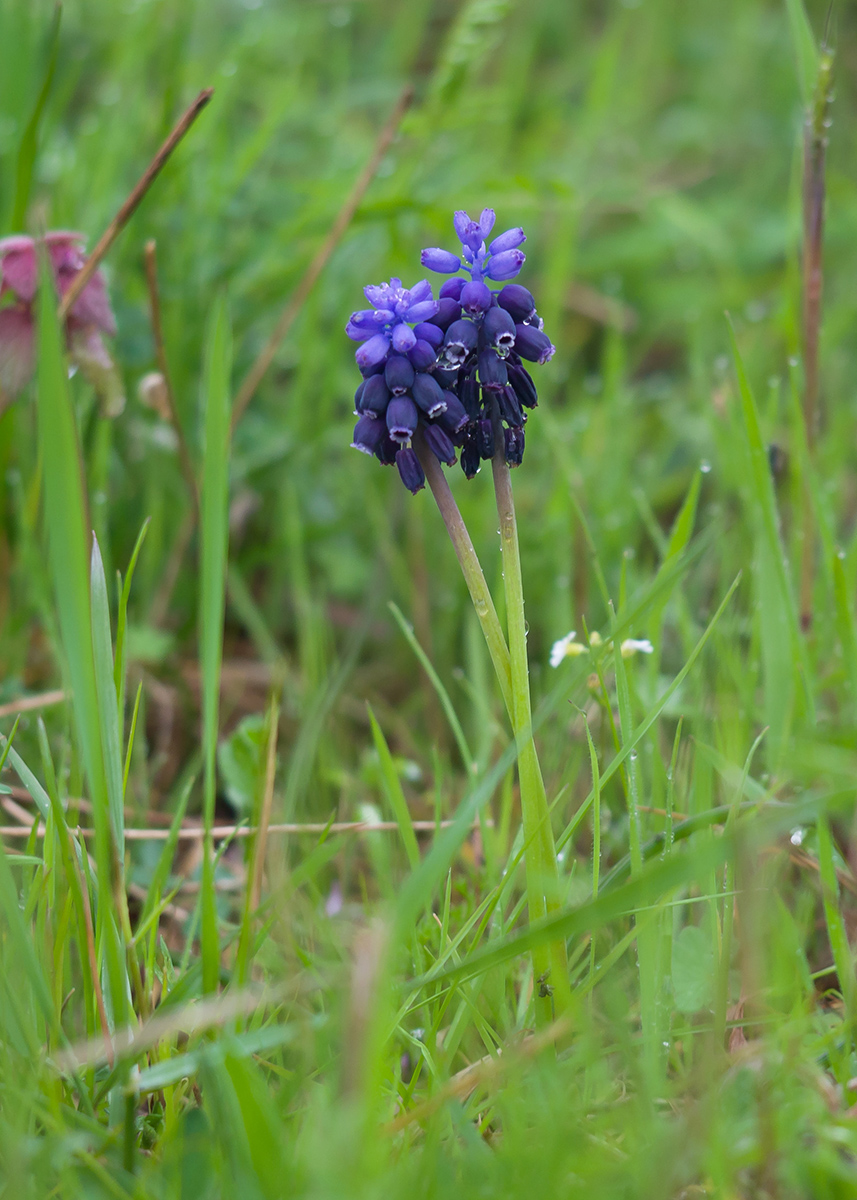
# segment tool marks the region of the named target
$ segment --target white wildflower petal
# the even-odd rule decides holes
[[[550,657],[550,664],[553,668],[557,668],[564,658],[575,652],[570,650],[576,636],[575,631],[571,631],[569,634],[555,642],[551,648]]]
[[[653,644],[647,639],[627,639],[621,643],[620,649],[623,658],[627,658],[636,653],[640,653],[649,654],[653,653]]]

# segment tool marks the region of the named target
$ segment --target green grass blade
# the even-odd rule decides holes
[[[121,751],[107,585],[98,541],[93,534],[90,573],[92,636],[97,696],[105,772],[112,825],[119,861],[124,859],[124,845],[123,768]]]
[[[390,600],[388,606],[402,632],[429,678],[438,696],[461,754],[464,766],[470,772],[474,771],[475,763],[459,720],[448,693],[436,671],[416,637],[413,630],[396,604]]]
[[[796,65],[801,96],[804,106],[808,107],[811,103],[818,71],[819,56],[813,32],[802,0],[785,0]]]
[[[134,547],[124,580],[120,591],[117,615],[117,627],[115,647],[114,679],[117,701],[119,726],[120,746],[124,738],[124,707],[127,669],[126,652],[127,611],[131,588],[138,557],[150,525],[150,518],[146,518],[143,524]]]
[[[225,295],[215,300],[210,314],[206,345],[203,390],[204,426],[204,452],[201,494],[202,559],[199,608],[203,727],[205,855],[203,861],[201,906],[201,926],[204,992],[216,989],[219,971],[219,947],[210,832],[214,817],[216,786],[216,758],[219,718],[219,697],[228,537],[231,344],[231,334]]]
[[[26,227],[35,164],[38,151],[39,130],[52,87],[58,59],[60,27],[62,12],[61,4],[56,4],[49,36],[49,56],[44,78],[32,113],[23,133],[18,151],[15,196],[11,220],[11,230],[23,233]]]
[[[416,868],[420,862],[419,849],[406,799],[387,742],[371,708],[367,705],[375,747],[379,757],[386,795],[398,825],[402,840],[412,869]]]

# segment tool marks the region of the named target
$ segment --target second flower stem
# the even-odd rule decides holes
[[[468,531],[439,462],[420,437],[415,439],[413,445],[443,519],[457,555],[476,613],[481,625],[507,710],[512,720],[513,706],[509,652],[489,589]]]
[[[522,575],[515,509],[509,468],[504,458],[503,439],[500,435],[492,464],[500,529],[510,657],[512,697],[511,717],[518,748],[518,764],[526,868],[528,909],[530,922],[541,919],[560,908],[559,881],[555,848],[545,790],[533,736]],[[536,981],[534,998],[537,1022],[543,1026],[568,1009],[571,1001],[565,940],[560,940],[533,948],[533,964]]]

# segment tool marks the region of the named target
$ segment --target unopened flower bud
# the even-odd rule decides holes
[[[525,359],[542,364],[548,361],[552,358],[555,349],[547,335],[532,326],[517,324],[516,329],[515,352]]]
[[[387,361],[384,374],[387,387],[394,396],[401,395],[410,390],[414,380],[415,372],[413,365],[405,356],[393,355]]]
[[[425,483],[425,475],[414,450],[410,447],[402,447],[396,455],[396,465],[403,483],[414,494],[423,488]]]

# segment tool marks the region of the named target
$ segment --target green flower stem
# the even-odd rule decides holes
[[[495,491],[500,525],[512,685],[512,723],[518,747],[518,764],[524,837],[527,848],[525,855],[529,920],[535,922],[560,908],[559,881],[555,848],[543,779],[533,737],[522,576],[515,509],[509,468],[504,459],[502,434],[497,441],[498,449],[492,461]],[[565,941],[561,939],[533,949],[533,967],[536,980],[535,1001],[537,1023],[543,1026],[567,1010],[571,1002]]]
[[[492,598],[468,531],[439,462],[420,437],[414,439],[413,445],[456,552],[474,607],[482,628],[507,710],[514,725],[510,656]]]

